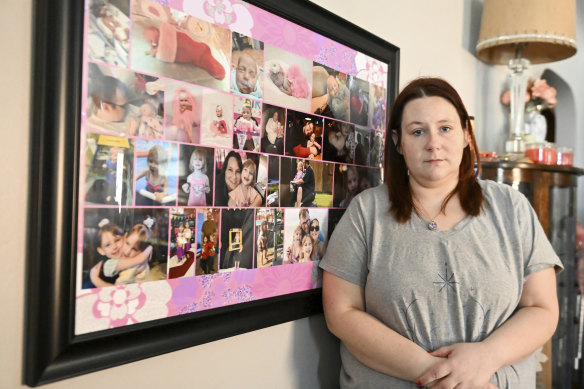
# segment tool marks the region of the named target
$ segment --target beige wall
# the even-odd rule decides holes
[[[46,388],[151,388],[193,386],[204,388],[295,388],[334,387],[338,372],[338,343],[326,330],[322,315],[287,323],[247,334],[52,384]],[[0,257],[4,263],[0,287],[0,313],[2,317],[0,336],[0,388],[16,388],[20,386],[23,336],[25,250],[30,244],[25,241],[28,161],[31,15],[32,0],[2,0],[0,4],[0,29],[2,33],[3,58],[0,62],[1,85],[2,149],[0,164],[3,168],[3,188],[0,192],[2,222],[0,226]],[[439,75],[447,79],[458,89],[471,113],[477,112],[484,103],[483,89],[491,70],[477,61],[470,50],[477,27],[477,5],[480,14],[480,1],[445,1],[425,0],[401,1],[370,0],[357,6],[354,0],[319,0],[314,1],[401,48],[400,86],[419,75]]]

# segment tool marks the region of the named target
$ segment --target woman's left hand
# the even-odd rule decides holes
[[[484,343],[479,342],[475,343],[459,343],[439,348],[430,354],[436,357],[441,357],[446,359],[435,364],[430,368],[419,378],[419,382],[423,385],[427,385],[431,384],[432,389],[450,389],[454,388],[461,389],[490,389],[496,387],[489,382],[490,378],[496,371],[498,367],[493,355]]]

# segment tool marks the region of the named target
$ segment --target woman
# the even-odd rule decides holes
[[[227,206],[229,198],[228,193],[236,188],[241,182],[241,173],[243,166],[241,157],[238,152],[231,150],[225,158],[222,169],[217,178],[217,184],[215,190],[215,206]],[[263,201],[263,196],[254,185],[254,189],[260,194],[250,206],[253,207],[258,207],[262,205]]]
[[[309,233],[313,243],[314,249],[313,254],[313,260],[317,260],[321,259],[324,255],[326,249],[324,242],[319,240],[319,234],[320,228],[318,219],[315,218],[310,222]]]
[[[457,92],[442,79],[422,78],[412,82],[397,96],[390,118],[391,139],[386,146],[386,184],[363,192],[354,199],[336,227],[321,266],[325,270],[323,282],[323,302],[328,327],[341,341],[341,387],[396,388],[415,388],[416,384],[442,388],[535,388],[535,363],[532,354],[552,336],[558,319],[555,273],[562,266],[525,196],[508,186],[477,179],[478,151],[468,114]]]

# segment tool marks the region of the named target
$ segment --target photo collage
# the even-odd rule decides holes
[[[387,89],[279,47],[276,41],[262,40],[151,0],[88,0],[87,11],[85,85],[81,134],[80,237],[82,241],[81,290],[151,281],[174,279],[319,261],[323,256],[332,230],[353,198],[362,191],[381,184],[387,110]]]

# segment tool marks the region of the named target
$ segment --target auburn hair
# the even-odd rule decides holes
[[[404,108],[412,100],[427,97],[440,97],[451,103],[457,111],[463,129],[468,130],[469,144],[464,148],[459,170],[459,180],[457,185],[442,203],[441,211],[445,210],[446,204],[458,192],[461,205],[465,212],[472,216],[478,216],[482,208],[484,197],[478,181],[478,173],[480,169],[480,161],[478,148],[469,115],[457,91],[445,80],[438,78],[429,78],[423,77],[410,82],[398,95],[392,107],[387,132],[387,138],[385,150],[385,171],[384,178],[388,187],[390,204],[389,211],[399,223],[404,223],[409,220],[414,209],[413,200],[409,184],[408,169],[403,155],[398,152],[402,137],[402,121]]]

